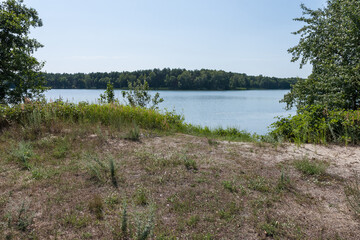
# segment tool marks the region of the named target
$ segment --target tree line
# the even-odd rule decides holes
[[[297,82],[298,78],[281,78],[262,76],[249,76],[243,73],[239,73],[227,72],[219,70],[209,70],[205,69],[197,70],[175,69],[165,68],[163,69],[141,70],[130,72],[126,71],[122,72],[116,72],[76,73],[72,74],[66,73],[43,73],[47,82],[47,86],[56,89],[105,89],[108,82],[112,83],[114,87],[124,89],[128,88],[128,83],[134,84],[137,80],[144,81],[145,79],[152,89],[185,90],[229,90],[252,89],[290,89],[291,85]]]

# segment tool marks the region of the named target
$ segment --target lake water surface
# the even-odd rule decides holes
[[[285,104],[278,102],[289,90],[247,90],[245,91],[150,91],[152,95],[158,92],[165,101],[159,105],[160,110],[174,110],[179,114],[184,115],[186,122],[197,125],[214,127],[235,127],[241,130],[246,130],[252,133],[265,134],[268,130],[268,126],[275,121],[275,116],[287,116],[290,114],[295,114],[295,110],[287,111],[284,110]],[[96,102],[100,95],[105,90],[53,89],[44,93],[47,100],[61,98],[70,102],[76,103],[81,101]],[[120,90],[115,90],[115,95],[121,102],[125,103]]]

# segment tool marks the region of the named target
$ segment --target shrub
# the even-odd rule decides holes
[[[328,111],[326,107],[322,106],[312,106],[300,109],[299,108],[298,115],[281,118],[271,125],[272,130],[270,134],[272,137],[279,140],[283,139],[290,142],[307,143],[323,143],[323,144],[332,142],[337,143],[343,143],[347,144],[350,143],[357,144],[360,140],[360,110],[352,111],[354,110],[338,110]]]
[[[139,78],[136,82],[132,83],[129,80],[128,85],[129,91],[122,91],[122,93],[123,97],[127,99],[130,106],[137,107],[145,108],[149,106],[150,102],[152,102],[152,104],[149,108],[153,109],[157,109],[157,105],[163,101],[162,97],[161,99],[159,93],[156,93],[154,97],[152,99],[150,94],[149,93],[149,86],[146,80],[142,83],[140,79]]]

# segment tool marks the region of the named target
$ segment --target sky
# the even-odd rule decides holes
[[[298,44],[299,36],[290,34],[303,26],[302,22],[294,22],[293,18],[301,16],[302,12],[300,6],[301,2],[313,9],[324,7],[327,0],[100,0],[24,0],[25,5],[36,9],[44,25],[40,28],[32,29],[31,36],[43,44],[44,48],[39,49],[35,54],[38,59],[45,62],[44,71],[60,73],[128,71],[159,68],[212,69],[257,75],[281,77],[307,77],[311,72],[311,65],[299,70],[299,62],[291,63],[291,55],[286,50]]]

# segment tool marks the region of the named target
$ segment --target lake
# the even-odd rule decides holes
[[[186,122],[196,125],[207,126],[212,128],[219,127],[235,127],[241,130],[246,130],[252,133],[265,134],[268,130],[268,126],[275,121],[275,116],[287,116],[290,114],[295,114],[295,110],[287,111],[284,110],[285,104],[278,102],[289,90],[244,90],[244,91],[149,91],[153,95],[158,92],[165,101],[159,105],[159,109],[175,110],[179,114],[184,115]],[[47,100],[61,98],[70,102],[76,103],[82,101],[86,101],[91,103],[96,102],[100,95],[105,90],[73,89],[53,89],[44,93]],[[115,95],[121,102],[125,103],[120,90],[115,90]]]

